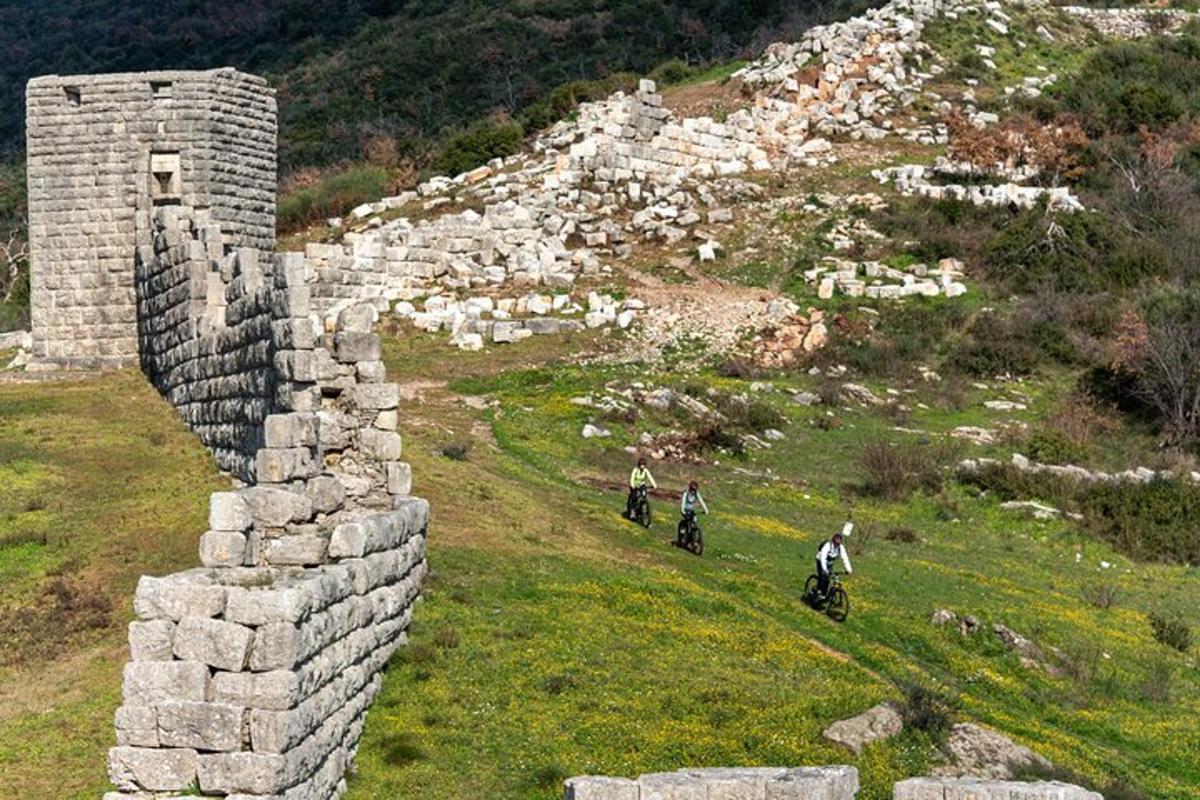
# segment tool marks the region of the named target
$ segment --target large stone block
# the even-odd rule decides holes
[[[638,782],[628,779],[593,776],[582,776],[567,780],[565,784],[565,794],[566,800],[640,800]]]
[[[240,671],[245,667],[254,634],[249,628],[227,621],[196,617],[185,617],[178,625],[174,635],[174,655],[184,661],[194,661],[232,672]]]
[[[233,531],[243,531],[252,525],[252,519],[243,499],[237,492],[217,492],[210,495],[209,527],[214,530]]]
[[[173,637],[176,623],[165,620],[152,620],[145,622],[133,621],[129,623],[128,632],[131,660],[136,661],[169,661],[173,659]]]
[[[133,792],[142,791],[163,792],[187,790],[197,777],[198,755],[193,749],[154,749],[120,746],[110,749],[108,757],[108,769],[111,782],[120,790]]]
[[[226,620],[248,626],[256,626],[277,622],[296,623],[306,618],[312,609],[312,596],[305,588],[278,586],[274,587],[230,587],[225,615]]]
[[[257,628],[254,643],[252,647],[249,666],[252,671],[259,672],[292,668],[300,658],[302,645],[302,637],[300,629],[292,623],[270,623]]]
[[[385,410],[397,408],[399,404],[399,386],[394,383],[379,383],[375,384],[360,384],[355,386],[353,394],[355,404],[362,410]]]
[[[241,491],[253,518],[256,526],[268,528],[280,528],[292,522],[307,522],[313,515],[312,503],[305,494],[273,487],[255,486]]]
[[[286,669],[259,673],[217,673],[212,680],[212,702],[251,708],[258,708],[270,710],[289,710],[300,700],[300,686],[298,674]]]
[[[338,510],[344,505],[346,498],[345,486],[338,478],[327,475],[311,478],[306,485],[306,494],[310,501],[315,512],[328,514]]]
[[[329,540],[320,534],[291,534],[264,540],[264,557],[268,564],[279,566],[313,566],[326,562]]]
[[[267,448],[291,448],[316,446],[318,441],[318,417],[311,413],[269,414],[264,423],[265,444]]]
[[[120,706],[114,714],[114,723],[118,744],[123,746],[156,748],[160,745],[157,727],[157,713],[154,707],[144,706]]]
[[[267,795],[286,789],[291,784],[287,761],[282,755],[274,755],[240,752],[200,756],[197,771],[201,791],[208,793],[244,793],[254,795]]]
[[[222,613],[225,603],[225,588],[214,584],[210,578],[199,571],[190,571],[161,578],[143,575],[139,580],[134,599],[134,610],[138,617],[144,620],[162,619],[176,621],[185,616],[197,616],[214,617]]]
[[[293,480],[303,479],[316,475],[318,471],[318,465],[310,448],[299,447],[278,449],[264,448],[257,451],[255,459],[255,475],[260,483],[286,483]]]
[[[209,671],[206,665],[198,662],[180,661],[164,662],[158,661],[129,662],[124,667],[123,695],[125,704],[139,706],[154,706],[171,702],[202,702],[206,700],[209,684]]]
[[[832,800],[853,800],[860,787],[857,769],[849,766],[831,766],[827,767],[812,767],[788,769],[785,774],[768,782],[766,786],[766,800],[813,800],[817,798]]]
[[[182,747],[205,751],[230,751],[240,749],[242,742],[243,718],[244,711],[241,707],[212,703],[167,703],[157,707],[157,727],[159,740],[164,747]]]
[[[210,530],[200,537],[199,552],[201,563],[208,567],[230,567],[241,566],[246,562],[247,546],[247,537],[243,532]]]
[[[640,800],[707,800],[707,787],[704,781],[678,772],[672,773],[656,773],[639,776],[638,783]]]
[[[334,339],[336,359],[341,363],[370,362],[379,361],[381,357],[380,337],[374,334],[366,333],[344,332],[335,335]]]
[[[380,430],[372,428],[367,428],[360,431],[360,445],[364,455],[376,461],[384,462],[398,460],[402,452],[402,441],[400,435],[394,432]]]

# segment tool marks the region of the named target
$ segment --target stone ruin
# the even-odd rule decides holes
[[[198,538],[201,567],[165,577],[142,576],[136,590],[121,704],[115,715],[117,745],[109,753],[110,800],[192,795],[295,800],[339,797],[383,668],[405,635],[426,571],[427,502],[411,495],[411,470],[400,458],[399,387],[386,381],[372,307],[347,306],[327,329],[313,321],[313,266],[300,254],[274,254],[276,113],[273,93],[259,77],[223,70],[36,78],[28,84],[28,155],[34,368],[96,368],[137,364],[235,480],[231,490],[211,496],[208,530]]]

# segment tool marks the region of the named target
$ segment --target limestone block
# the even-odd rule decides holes
[[[389,494],[404,496],[411,494],[413,477],[411,466],[405,462],[393,461],[385,464],[387,490]]]
[[[206,698],[209,682],[209,669],[200,662],[182,661],[162,662],[158,661],[128,662],[124,667],[123,696],[126,705],[153,706],[169,702],[203,702]]]
[[[366,535],[365,526],[360,522],[349,522],[338,525],[334,530],[330,538],[328,552],[329,558],[361,558],[365,553]]]
[[[364,455],[376,461],[397,461],[402,453],[402,441],[400,435],[391,431],[383,431],[371,428],[360,430],[360,444]]]
[[[370,362],[379,361],[381,357],[381,344],[379,335],[367,333],[342,332],[335,335],[334,339],[335,349],[335,355],[338,361],[342,363]]]
[[[313,476],[317,473],[318,467],[313,457],[312,451],[307,448],[300,447],[296,448],[264,448],[257,451],[255,463],[255,473],[259,482],[266,483],[284,483]]]
[[[201,536],[199,550],[201,563],[208,567],[231,567],[244,565],[246,559],[247,545],[247,538],[244,533],[231,531],[218,531],[214,530],[207,532]]]
[[[264,554],[268,564],[280,566],[310,566],[324,563],[327,557],[328,539],[320,534],[292,534],[264,540]]]
[[[674,773],[654,773],[640,776],[637,782],[640,800],[707,800],[707,787],[704,780],[676,772]]]
[[[111,782],[120,790],[136,792],[140,790],[165,792],[186,790],[196,777],[198,764],[196,751],[188,749],[150,749],[122,746],[110,748],[108,759],[108,769]]]
[[[817,797],[833,800],[853,800],[859,789],[859,781],[857,769],[849,766],[833,766],[829,767],[811,767],[790,769],[783,775],[766,783],[766,800],[810,800]]]
[[[173,637],[176,625],[168,620],[153,620],[145,622],[131,621],[128,627],[128,637],[132,661],[169,661],[173,659]]]
[[[254,634],[249,628],[227,621],[196,617],[186,617],[179,623],[174,636],[174,655],[184,661],[195,661],[227,671],[237,672],[245,667]]]
[[[287,710],[295,705],[300,695],[299,676],[290,670],[275,670],[258,673],[217,673],[212,680],[213,702],[251,708],[259,708],[271,710]]]
[[[311,596],[309,592],[299,587],[277,586],[273,587],[229,587],[225,619],[242,625],[257,626],[274,622],[296,623],[306,618],[312,610]]]
[[[270,794],[288,788],[290,772],[285,757],[278,755],[239,752],[199,756],[197,771],[201,791],[208,793],[223,793]]]
[[[200,616],[213,617],[221,614],[225,605],[225,588],[212,583],[211,579],[197,571],[191,571],[160,578],[143,575],[139,580],[134,599],[134,610],[138,617],[143,620],[162,619],[176,621],[185,616]]]
[[[329,514],[339,509],[344,505],[346,498],[345,486],[334,476],[316,476],[307,482],[305,492],[315,512]]]
[[[312,503],[306,495],[274,487],[256,486],[244,489],[240,493],[244,498],[256,526],[271,528],[282,527],[291,522],[305,522],[312,517],[313,510]]]
[[[155,708],[146,706],[120,706],[115,713],[114,723],[118,745],[137,747],[159,747],[157,724],[157,715]]]
[[[337,319],[337,331],[342,332],[369,334],[372,330],[374,324],[378,321],[379,315],[373,305],[363,303],[349,307],[340,312]]]
[[[267,416],[264,422],[264,437],[266,447],[283,449],[316,446],[318,439],[318,416],[310,413],[290,413],[288,414],[274,414]]]
[[[788,771],[784,768],[705,768],[679,770],[684,774],[703,781],[707,787],[707,796],[709,800],[761,800],[765,797],[766,785],[769,781],[783,776]]]
[[[242,531],[250,527],[252,520],[241,496],[236,492],[217,492],[210,495],[209,527],[214,530],[233,531]]]
[[[259,627],[256,631],[249,664],[250,669],[256,672],[260,672],[281,669],[291,669],[299,660],[302,646],[300,629],[296,625],[289,623],[271,623]]]
[[[566,790],[565,794],[566,800],[639,800],[639,787],[636,781],[618,778],[583,776],[569,779],[565,784]]]
[[[359,381],[365,383],[380,383],[384,381],[386,377],[386,369],[382,361],[362,361],[357,363],[356,368]]]
[[[203,751],[228,751],[240,749],[242,742],[243,716],[244,710],[240,707],[214,703],[168,703],[157,707],[157,723],[158,737],[162,746],[194,748]]]
[[[399,386],[394,383],[380,383],[378,384],[360,384],[354,387],[354,401],[358,408],[365,410],[388,410],[397,408],[399,404]]]

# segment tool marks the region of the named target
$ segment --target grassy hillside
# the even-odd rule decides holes
[[[121,670],[126,659],[125,625],[132,617],[131,596],[138,577],[144,573],[163,574],[196,565],[198,535],[206,525],[207,494],[227,486],[204,449],[139,374],[126,372],[91,380],[29,384],[0,383],[0,640],[5,643],[0,659],[0,782],[4,787],[25,786],[38,797],[95,797],[105,789],[104,753],[112,743],[112,713],[120,702]]]

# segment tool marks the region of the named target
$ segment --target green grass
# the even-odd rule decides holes
[[[961,695],[964,716],[994,726],[1100,786],[1118,778],[1161,798],[1195,797],[1200,773],[1183,743],[1194,742],[1200,687],[1194,662],[1155,643],[1145,613],[1164,604],[1193,618],[1200,610],[1190,568],[1135,565],[1062,522],[1029,522],[952,484],[948,495],[959,510],[953,521],[938,512],[946,501],[917,495],[908,503],[884,503],[858,497],[860,445],[881,438],[918,447],[924,436],[894,430],[894,421],[874,411],[839,410],[843,428],[824,432],[809,425],[823,410],[792,407],[779,392],[762,396],[788,417],[788,440],[770,450],[705,466],[653,465],[661,485],[675,489],[695,475],[715,512],[704,521],[708,548],[699,560],[667,545],[675,515],[669,501],[655,500],[656,523],[648,534],[621,521],[619,484],[630,459],[622,450],[643,430],[659,431],[679,422],[652,414],[632,424],[608,421],[613,439],[583,441],[578,432],[592,412],[568,401],[613,381],[649,380],[679,387],[688,377],[566,364],[571,348],[544,343],[538,369],[498,367],[479,354],[438,354],[450,387],[429,388],[425,403],[410,408],[405,429],[420,493],[432,499],[431,578],[407,651],[397,656],[367,726],[350,797],[558,797],[561,776],[586,772],[626,775],[687,765],[857,763],[864,775],[864,799],[890,797],[891,781],[927,770],[937,757],[929,742],[913,733],[871,748],[859,759],[832,747],[818,736],[824,726],[897,694],[900,682],[919,680]],[[859,523],[850,619],[841,627],[812,612],[798,598],[814,549],[852,506]],[[990,633],[970,640],[930,625],[929,615],[939,606],[1009,625],[1048,648],[1108,654],[1094,677],[1075,681],[1025,669]],[[1003,393],[975,390],[959,412],[916,410],[904,427],[936,432],[995,420],[980,403]],[[1151,660],[1162,658],[1176,671],[1169,705],[1141,697]],[[1036,421],[1064,390],[1053,378],[1019,387],[1031,396],[1030,410],[1010,415]],[[389,370],[399,376],[421,361],[419,340],[388,346]],[[431,455],[441,443],[472,433],[479,440],[466,463]],[[1118,605],[1104,612],[1088,605],[1084,593],[1101,580],[1118,585]],[[458,393],[488,395],[499,407],[479,412],[448,400]],[[919,532],[916,543],[888,541],[883,533],[901,525]],[[709,376],[705,381],[726,391],[747,389],[740,381]],[[911,401],[935,401],[938,387],[924,387]],[[783,378],[776,385],[805,385],[807,378]],[[1001,454],[999,446],[970,452]]]
[[[197,565],[196,542],[206,525],[207,495],[226,486],[204,448],[186,430],[175,414],[135,372],[125,372],[73,383],[0,384],[0,638],[5,644],[0,660],[0,772],[5,786],[26,786],[33,795],[45,797],[95,797],[106,788],[105,751],[113,744],[112,713],[120,702],[120,673],[127,656],[124,644],[135,580],[143,573],[162,574]]]

